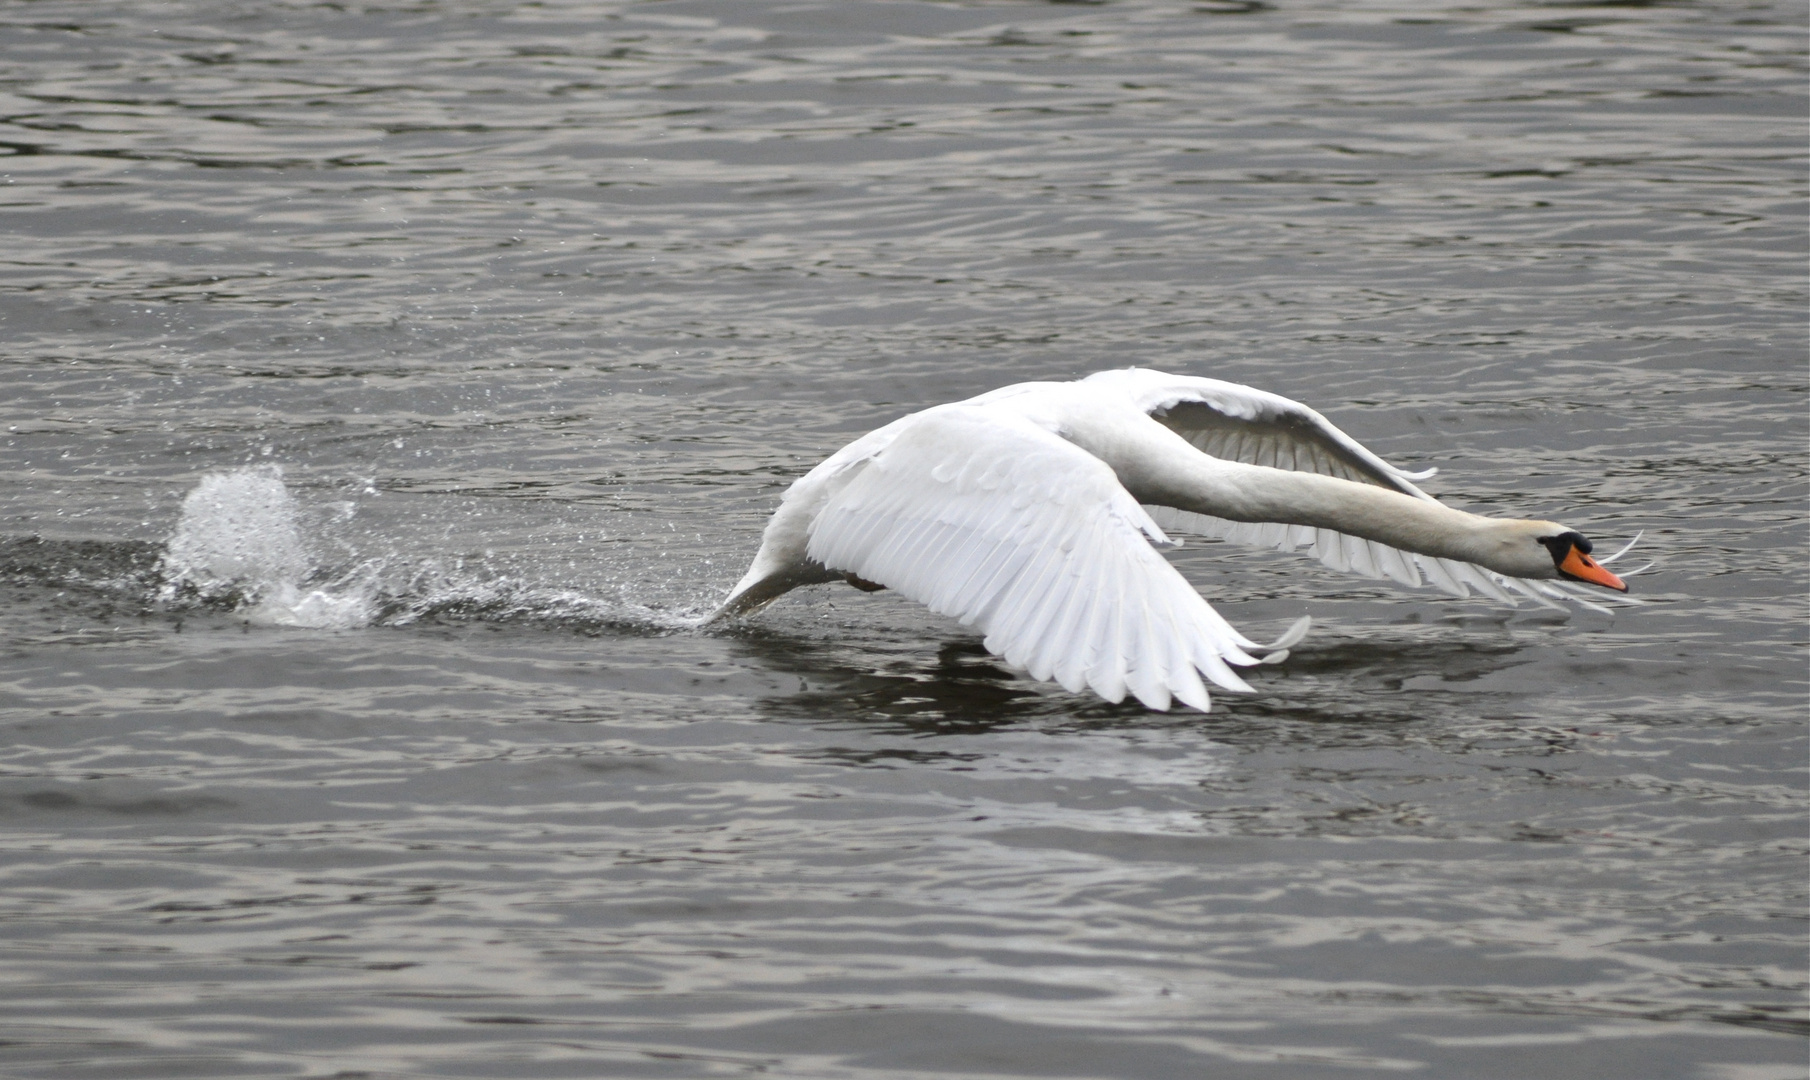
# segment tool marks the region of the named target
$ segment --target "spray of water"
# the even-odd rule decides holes
[[[162,598],[169,601],[187,598],[238,607],[249,621],[262,624],[326,628],[348,628],[369,625],[375,612],[374,567],[339,581],[304,587],[312,567],[300,534],[296,504],[277,466],[269,465],[207,475],[185,499],[177,528],[166,547],[162,567]]]
[[[348,568],[324,566],[311,552],[301,529],[302,516],[278,465],[263,465],[207,475],[184,500],[181,516],[159,565],[159,600],[167,605],[199,604],[231,608],[253,624],[345,630],[372,625],[404,625],[424,618],[493,620],[512,619],[657,630],[681,629],[695,624],[696,618],[663,612],[619,598],[608,599],[522,582],[453,560],[365,559]]]

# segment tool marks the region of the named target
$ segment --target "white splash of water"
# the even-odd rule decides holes
[[[260,624],[320,628],[351,628],[369,625],[375,612],[375,568],[365,567],[330,583],[314,587],[303,586],[312,568],[301,537],[295,500],[283,482],[281,469],[271,464],[206,475],[184,501],[180,520],[163,556],[163,598],[169,600],[191,594],[212,602],[233,602],[250,621]]]
[[[206,475],[184,500],[180,519],[162,557],[160,599],[170,605],[197,601],[214,606],[228,606],[254,624],[325,629],[352,629],[376,624],[402,626],[427,618],[502,620],[523,618],[575,624],[631,626],[666,632],[696,627],[696,614],[659,611],[621,597],[603,598],[496,574],[487,566],[467,567],[465,559],[404,559],[393,556],[361,560],[349,569],[325,567],[312,557],[302,530],[303,515],[276,465],[261,465]],[[342,521],[354,514],[353,505],[336,504]]]

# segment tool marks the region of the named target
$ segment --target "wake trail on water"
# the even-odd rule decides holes
[[[600,598],[574,590],[537,585],[469,566],[466,559],[406,559],[396,556],[368,558],[343,567],[325,566],[310,555],[297,502],[277,465],[260,465],[206,475],[184,499],[180,517],[157,566],[155,600],[163,608],[198,606],[230,609],[254,625],[328,629],[353,629],[379,625],[400,626],[428,619],[484,621],[514,620],[659,631],[688,630],[701,624],[701,616],[664,611],[621,598]],[[348,518],[352,504],[342,504]]]

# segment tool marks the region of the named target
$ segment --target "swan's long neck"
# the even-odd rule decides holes
[[[1519,532],[1525,523],[1486,518],[1376,486],[1308,473],[1224,461],[1202,453],[1157,422],[1143,424],[1115,424],[1091,430],[1079,426],[1063,433],[1109,464],[1130,493],[1140,501],[1241,522],[1283,523],[1329,529],[1416,553],[1486,566],[1507,573],[1526,574],[1525,565],[1502,565],[1507,531]]]
[[[1378,542],[1406,551],[1489,566],[1495,524],[1488,519],[1375,486],[1320,475],[1207,459],[1205,465],[1195,467],[1192,485],[1179,489],[1171,484],[1161,493],[1178,502],[1156,497],[1146,500],[1235,521],[1274,522],[1324,528]]]

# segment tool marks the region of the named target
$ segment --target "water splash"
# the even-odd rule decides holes
[[[179,523],[164,552],[160,596],[166,602],[192,598],[207,603],[234,606],[253,623],[320,628],[350,628],[369,625],[374,613],[376,565],[363,565],[336,581],[305,588],[312,566],[302,539],[295,500],[284,483],[280,466],[263,465],[205,476],[184,501]]]
[[[191,583],[205,592],[241,582],[262,583],[298,580],[307,565],[300,538],[294,499],[283,483],[281,467],[266,465],[206,476],[184,500],[180,522],[166,549],[166,560],[174,578]]]
[[[184,500],[180,519],[159,564],[157,600],[166,605],[198,604],[232,609],[254,624],[325,629],[351,629],[375,625],[403,626],[427,620],[476,621],[528,620],[583,627],[670,631],[695,627],[698,615],[663,611],[619,597],[607,598],[524,581],[460,559],[365,558],[347,568],[324,565],[312,554],[301,527],[305,517],[275,464],[206,475]],[[341,516],[349,518],[356,510],[346,503]]]

